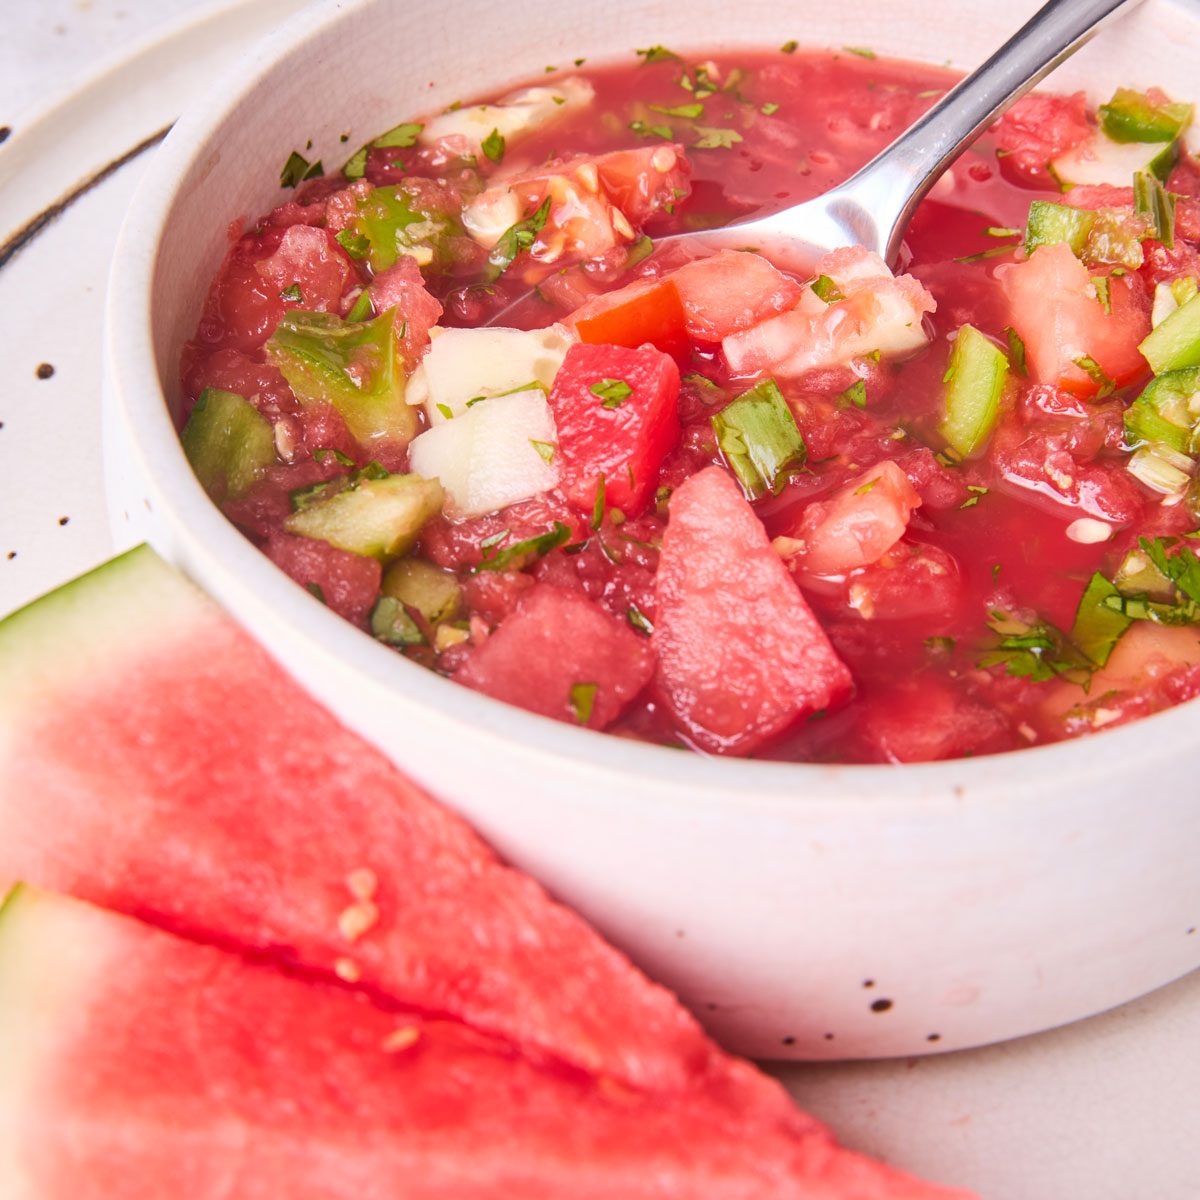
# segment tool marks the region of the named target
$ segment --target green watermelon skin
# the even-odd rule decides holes
[[[783,1090],[745,1063],[723,1054],[668,991],[652,983],[571,911],[551,900],[534,880],[503,865],[466,823],[427,796],[308,696],[223,610],[145,547],[130,552],[0,622],[0,881],[23,881],[135,915],[199,940],[251,949],[326,978],[347,978],[386,1002],[455,1018],[552,1060],[647,1091],[678,1092],[699,1084],[728,1090],[742,1105],[794,1125],[800,1120]],[[349,882],[365,868],[379,883],[363,910]],[[358,917],[374,908],[374,923],[351,940]]]
[[[18,886],[0,915],[0,1200],[477,1200],[882,1200],[951,1200],[947,1194],[838,1149],[820,1132],[800,1138],[757,1122],[721,1099],[698,1092],[665,1100],[578,1072],[533,1063],[459,1023],[385,1010],[360,993],[288,976],[276,968],[75,901]]]

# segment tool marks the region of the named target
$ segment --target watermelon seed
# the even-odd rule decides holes
[[[361,980],[362,972],[358,964],[352,958],[340,957],[334,961],[334,971],[338,978],[345,982],[353,984]]]
[[[338,930],[346,941],[355,942],[365,934],[377,923],[379,914],[376,906],[368,900],[360,900],[345,909],[338,917]]]
[[[386,1053],[398,1053],[414,1045],[420,1039],[420,1029],[415,1026],[406,1026],[398,1029],[389,1034],[383,1041],[382,1048]]]
[[[885,1012],[889,1010],[893,1007],[893,1000],[882,998],[874,1001],[871,1005],[871,1011],[879,1013]]]

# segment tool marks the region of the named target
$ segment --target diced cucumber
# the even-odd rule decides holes
[[[1177,140],[1164,145],[1160,143],[1118,142],[1097,131],[1092,138],[1052,160],[1049,165],[1054,177],[1066,188],[1076,185],[1108,185],[1124,187],[1130,186],[1134,175],[1140,171],[1149,171],[1164,181],[1179,158],[1179,144]]]
[[[1200,422],[1200,366],[1170,371],[1156,377],[1126,411],[1124,419],[1127,439],[1135,446],[1151,443],[1162,443],[1183,454],[1191,454],[1197,451],[1197,426]]]
[[[1157,375],[1187,367],[1200,366],[1200,293],[1169,314],[1139,345],[1139,349]]]
[[[1065,242],[1078,257],[1083,257],[1088,241],[1088,236],[1096,220],[1096,214],[1092,211],[1046,201],[1032,201],[1028,215],[1024,246],[1027,255],[1039,246]]]
[[[276,459],[272,424],[247,400],[235,393],[208,388],[197,399],[181,435],[183,449],[198,479],[212,498],[219,503],[240,498]]]
[[[1145,94],[1126,88],[1119,88],[1109,102],[1099,107],[1098,112],[1101,128],[1107,137],[1116,143],[1166,143],[1176,141],[1191,122],[1193,113],[1192,104],[1176,103],[1155,104]]]
[[[411,548],[424,524],[442,508],[443,490],[438,482],[410,474],[393,475],[380,479],[363,479],[345,490],[311,504],[288,518],[284,527],[291,533],[322,540],[347,551],[386,560],[397,557]]]
[[[1097,666],[1105,666],[1117,643],[1132,623],[1132,619],[1121,611],[1108,605],[1109,597],[1119,597],[1118,589],[1100,573],[1094,573],[1079,603],[1071,633],[1071,641]]]
[[[381,589],[384,596],[393,598],[406,607],[415,609],[432,624],[457,618],[462,610],[462,590],[455,575],[421,558],[404,558],[391,565],[384,575]]]
[[[400,646],[419,645],[424,643],[426,639],[417,623],[407,611],[401,601],[392,596],[382,595],[372,610],[370,621],[371,632],[377,639],[391,645]]]
[[[807,456],[807,448],[792,412],[775,381],[768,378],[737,397],[720,412],[711,417],[710,421],[722,453],[749,499],[758,499],[780,489],[790,472],[803,466]]]
[[[392,308],[370,322],[356,323],[343,321],[334,314],[294,310],[287,313],[266,345],[266,352],[272,363],[279,369],[302,404],[329,403],[340,413],[353,437],[366,448],[378,442],[406,444],[418,431],[417,415],[404,399],[405,379],[395,357],[395,333],[398,311]]]
[[[957,456],[968,459],[983,449],[996,424],[1000,401],[1009,372],[1008,358],[997,346],[971,325],[965,324],[958,331],[946,373],[945,417],[938,430]]]

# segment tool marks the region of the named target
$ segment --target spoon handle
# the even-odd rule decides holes
[[[839,194],[873,214],[882,253],[888,262],[894,262],[906,224],[920,201],[961,150],[1014,103],[1123,10],[1133,7],[1142,0],[1051,0],[984,63],[957,84],[900,137],[836,190]]]

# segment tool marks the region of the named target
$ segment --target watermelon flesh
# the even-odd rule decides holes
[[[573,1067],[651,1091],[684,1091],[701,1080],[734,1090],[749,1108],[791,1119],[791,1104],[776,1085],[719,1051],[669,992],[651,983],[572,912],[550,900],[536,882],[502,864],[464,822],[432,800],[312,700],[220,609],[145,547],[131,552],[0,623],[0,881],[19,881],[74,895],[206,941],[246,947],[329,978],[349,978],[388,1002],[456,1019]]]
[[[657,599],[654,641],[658,660],[658,689],[680,727],[699,748],[713,753],[745,755],[803,718],[844,698],[852,687],[851,677],[767,537],[764,527],[730,475],[715,465],[690,477],[673,493],[656,582]]]
[[[452,1022],[383,1009],[360,993],[290,977],[273,966],[184,940],[125,916],[20,886],[0,909],[0,1192],[8,1200],[177,1200],[363,1200],[404,1196],[405,1200],[547,1200],[568,1195],[584,1200],[703,1197],[713,1200],[948,1200],[951,1196],[837,1148],[818,1126],[804,1138],[762,1125],[721,1099],[698,1092],[665,1100],[632,1091],[606,1079],[532,1063],[506,1045]]]

